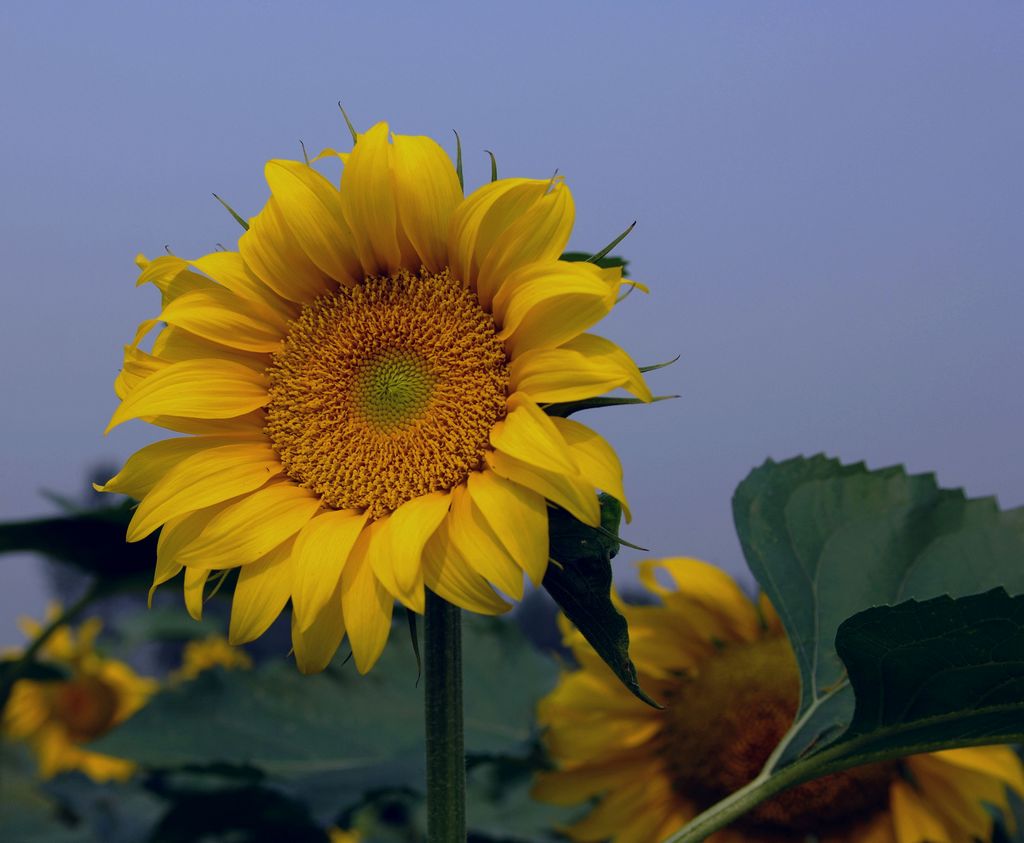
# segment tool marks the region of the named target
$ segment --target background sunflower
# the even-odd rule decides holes
[[[640,579],[661,605],[619,605],[629,622],[632,653],[645,687],[667,706],[664,712],[651,710],[629,694],[573,628],[563,622],[564,640],[581,666],[564,673],[557,688],[539,704],[538,719],[546,729],[544,741],[557,769],[537,776],[534,797],[568,806],[598,799],[588,815],[565,830],[573,840],[636,843],[663,839],[705,809],[754,779],[793,720],[799,697],[799,675],[792,651],[771,605],[763,598],[753,603],[724,571],[694,559],[672,558],[641,563]],[[1024,797],[1024,767],[1012,747],[994,746],[942,751],[854,769],[798,785],[757,806],[738,822],[708,838],[714,843],[798,843],[810,835],[827,843],[926,843],[993,839],[993,816],[987,805],[1008,813],[1010,794]],[[672,584],[659,583],[659,572]]]

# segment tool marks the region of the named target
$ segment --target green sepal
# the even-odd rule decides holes
[[[484,151],[489,155],[490,159],[491,169],[491,179],[490,179],[492,183],[498,180],[498,173],[496,160],[495,156],[493,152],[489,150]]]
[[[607,407],[625,405],[647,404],[679,398],[679,395],[664,395],[653,397],[649,403],[638,398],[624,396],[620,397],[608,396],[598,397],[568,402],[559,402],[543,405],[544,412],[550,416],[556,416],[566,418],[573,414],[584,410]]]
[[[242,228],[247,231],[249,230],[249,223],[242,217],[222,198],[218,194],[213,193],[214,198],[225,208]],[[305,155],[305,149],[303,145],[303,151]]]
[[[641,373],[646,373],[669,367],[678,362],[682,355],[677,355],[677,356],[665,362],[637,367]]]
[[[338,106],[342,114],[347,127],[350,133],[354,145],[358,142],[358,134],[354,127],[341,102],[339,100]]]
[[[625,239],[632,231],[638,223],[634,220],[624,231],[603,248],[594,255],[587,259],[589,262],[598,263],[610,253],[612,249]]]
[[[456,153],[456,172],[460,186],[463,192],[465,191],[464,183],[463,160],[461,143],[461,139],[457,131],[453,129],[456,139],[457,146]]]
[[[561,509],[549,510],[550,550],[552,561],[543,580],[544,587],[569,619],[628,690],[645,703],[659,709],[660,705],[644,692],[640,685],[636,669],[629,655],[629,633],[626,621],[611,601],[612,572],[611,560],[616,554],[621,543],[617,538],[621,515],[621,504],[613,498],[601,493],[601,528],[589,527]]]
[[[594,263],[600,267],[606,269],[610,268],[621,267],[624,276],[627,274],[628,260],[620,256],[614,255],[610,255],[597,258],[591,253],[576,251],[564,252],[559,259],[568,262],[590,262]]]

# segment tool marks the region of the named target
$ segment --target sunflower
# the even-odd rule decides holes
[[[228,670],[242,669],[246,670],[251,668],[253,664],[251,657],[241,648],[233,646],[221,635],[211,635],[201,639],[188,641],[182,651],[182,665],[168,676],[169,680],[174,683],[182,682],[194,679],[204,672],[218,667]]]
[[[163,312],[140,326],[115,385],[120,404],[109,427],[137,418],[186,435],[147,445],[101,489],[141,499],[127,533],[133,542],[160,529],[154,587],[184,571],[185,604],[198,616],[207,580],[239,567],[228,639],[235,645],[261,636],[291,599],[293,648],[301,671],[321,670],[347,634],[359,672],[369,671],[385,646],[395,600],[422,613],[425,586],[457,606],[486,615],[500,613],[522,595],[525,576],[539,584],[548,564],[548,502],[590,525],[599,524],[598,488],[625,502],[620,463],[608,443],[581,423],[545,414],[545,403],[583,400],[622,386],[645,402],[652,398],[637,367],[616,344],[586,331],[613,308],[623,281],[620,269],[560,260],[574,221],[574,203],[564,180],[501,179],[463,196],[459,175],[441,146],[426,137],[394,135],[380,122],[359,137],[350,153],[335,154],[343,164],[339,186],[302,161],[272,160],[264,168],[271,196],[239,241],[237,252],[217,252],[190,262],[170,255],[141,263],[140,283],[154,283],[163,295]],[[139,341],[162,322],[163,326],[147,353]]]
[[[629,622],[632,651],[644,686],[667,705],[662,713],[637,702],[567,623],[562,627],[581,668],[565,673],[554,691],[539,704],[539,717],[556,770],[541,774],[534,785],[536,799],[571,806],[596,797],[597,803],[586,816],[565,831],[573,840],[649,843],[663,839],[694,816],[754,779],[794,719],[799,695],[799,675],[793,653],[777,616],[764,598],[755,606],[725,572],[693,559],[675,558],[641,563],[640,581],[661,599],[661,605],[621,607]],[[1024,796],[1024,767],[1011,747],[992,746],[936,752],[862,767],[797,786],[766,801],[731,826],[707,838],[712,843],[798,843],[810,839],[828,843],[968,843],[992,840],[993,818],[984,804],[1008,810],[1007,788]],[[664,588],[655,577],[660,570],[674,583]]]
[[[15,682],[3,716],[3,733],[8,738],[26,742],[36,753],[41,777],[48,778],[65,771],[80,770],[96,781],[126,780],[135,768],[131,762],[84,749],[82,745],[102,735],[143,707],[159,686],[155,680],[138,676],[128,665],[96,653],[95,640],[103,624],[97,617],[82,623],[76,633],[67,626],[59,627],[37,654],[42,661],[67,668],[68,679],[40,681],[22,679]],[[27,637],[36,638],[42,630],[39,623],[25,619],[20,624]],[[51,606],[50,619],[60,612]]]

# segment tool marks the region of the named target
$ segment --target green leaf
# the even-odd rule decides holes
[[[116,589],[127,585],[124,580],[130,580],[132,584],[150,582],[156,555],[156,535],[132,544],[126,543],[125,532],[132,515],[130,502],[120,506],[104,507],[67,516],[16,522],[0,523],[0,554],[25,551],[36,552],[70,565],[100,578],[105,587]]]
[[[893,607],[877,607],[855,615],[840,626],[835,645],[845,665],[857,700],[854,716],[849,728],[828,750],[831,766],[849,766],[953,746],[1024,742],[1024,596],[1011,597],[1001,588],[977,595],[955,599],[945,596],[922,602],[912,600]]]
[[[467,775],[467,823],[472,840],[489,843],[538,843],[565,839],[555,833],[555,829],[565,826],[577,819],[580,812],[578,806],[570,808],[538,802],[530,798],[530,788],[539,763],[537,758],[524,759],[499,757],[472,766]]]
[[[277,660],[252,671],[209,671],[188,683],[162,691],[132,718],[95,742],[91,748],[154,768],[220,764],[254,767],[281,778],[333,775],[340,790],[347,783],[361,794],[365,782],[372,779],[397,785],[419,786],[422,775],[423,709],[422,688],[416,689],[416,663],[402,629],[396,625],[383,657],[369,674],[361,676],[339,656],[325,674],[302,677],[292,663]],[[516,752],[535,738],[532,716],[535,702],[555,684],[555,664],[532,649],[515,626],[503,620],[466,615],[464,633],[464,663],[466,674],[466,752],[484,754]]]
[[[833,642],[841,622],[870,607],[948,595],[959,597],[1004,585],[1010,593],[1024,592],[1024,510],[1001,512],[992,498],[968,500],[960,490],[939,489],[933,475],[907,475],[900,466],[870,471],[863,464],[843,465],[836,460],[820,456],[767,463],[750,474],[737,490],[733,502],[735,522],[748,564],[780,615],[794,649],[802,678],[802,694],[797,720],[768,765],[781,769],[812,747],[820,748],[845,730],[854,715],[854,693]]]
[[[19,658],[7,658],[0,661],[0,684],[17,679],[26,679],[36,681],[58,681],[68,678],[69,674],[67,666],[33,661],[26,663]],[[14,677],[8,681],[8,676]]]
[[[560,260],[571,262],[592,262],[603,268],[608,268],[621,267],[625,277],[627,270],[629,263],[626,259],[620,256],[610,255],[595,259],[593,254],[586,252],[576,251],[572,251],[561,254]]]
[[[560,509],[549,510],[551,562],[542,584],[568,618],[625,686],[638,698],[657,708],[662,707],[641,690],[635,666],[629,656],[629,635],[626,621],[613,605],[610,594],[612,582],[611,559],[616,555],[620,543],[617,538],[621,515],[621,505],[612,497],[601,493],[601,529],[590,527]]]
[[[71,825],[61,814],[58,804],[40,790],[36,770],[23,746],[0,744],[0,841],[31,841],[35,843],[92,843],[95,839],[83,825]]]

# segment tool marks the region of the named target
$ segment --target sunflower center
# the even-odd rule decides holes
[[[338,509],[368,510],[378,518],[419,495],[453,488],[482,465],[492,426],[504,416],[509,380],[507,359],[490,314],[483,310],[474,294],[445,272],[412,274],[403,270],[392,276],[367,278],[363,283],[320,298],[302,308],[268,371],[270,383],[266,431],[290,479],[320,495],[326,504]]]
[[[53,698],[53,710],[55,718],[64,724],[72,740],[76,742],[84,742],[102,735],[113,725],[118,705],[118,694],[110,685],[95,677],[82,677],[59,683]]]
[[[660,750],[677,792],[707,808],[754,779],[794,719],[799,695],[799,674],[788,640],[779,636],[748,644],[727,645],[721,653],[703,663],[699,673],[683,680],[672,695]],[[896,762],[868,765],[794,787],[763,803],[736,824],[751,833],[821,832],[848,827],[887,805],[889,784],[900,768]]]

